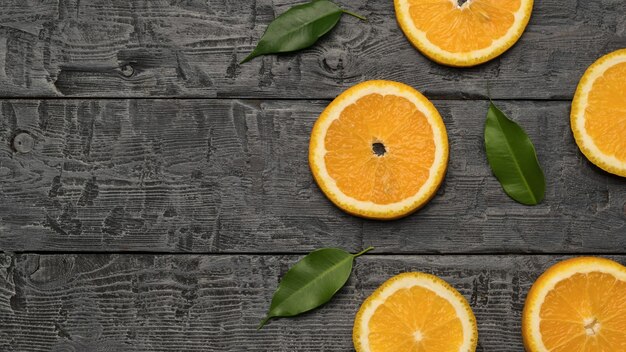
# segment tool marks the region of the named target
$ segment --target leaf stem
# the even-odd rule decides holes
[[[272,317],[268,316],[266,317],[262,320],[257,328],[257,330],[258,330],[262,329],[271,318]]]
[[[374,249],[374,247],[370,247],[372,246],[369,247],[358,253],[353,255],[354,258],[355,256],[355,258],[360,256]]]
[[[365,17],[352,12],[342,9],[342,12],[346,14],[350,15],[364,21],[368,19]]]

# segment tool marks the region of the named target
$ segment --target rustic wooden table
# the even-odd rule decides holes
[[[604,255],[626,264],[626,181],[596,169],[579,153],[569,129],[570,101],[581,73],[600,55],[626,46],[626,1],[538,0],[527,32],[513,49],[491,62],[472,69],[445,68],[426,59],[409,44],[395,22],[392,0],[342,0],[342,5],[368,17],[367,23],[345,17],[339,27],[313,48],[297,54],[265,57],[238,66],[272,19],[300,0],[129,1],[125,0],[0,0],[0,351],[351,351],[352,319],[361,301],[387,278],[402,271],[419,270],[440,275],[467,296],[477,316],[480,333],[479,351],[521,351],[520,316],[527,290],[543,269],[569,255]],[[313,181],[307,165],[308,138],[314,120],[331,99],[349,86],[368,79],[392,79],[410,84],[432,99],[447,124],[452,155],[446,180],[435,199],[421,211],[402,220],[382,223],[347,216],[327,201]],[[319,247],[337,246],[354,252],[371,245],[377,250],[359,259],[353,277],[333,301],[323,308],[293,320],[276,320],[260,331],[256,330],[281,275],[304,254]],[[489,96],[525,128],[534,141],[548,180],[546,200],[537,207],[524,207],[507,198],[490,172],[483,149],[482,132]]]

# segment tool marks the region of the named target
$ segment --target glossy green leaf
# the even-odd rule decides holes
[[[271,318],[295,316],[318,307],[329,301],[339,289],[343,287],[352,272],[353,259],[374,248],[371,247],[354,255],[343,250],[334,248],[327,248],[313,251],[293,266],[283,277],[272,299],[270,309],[267,315],[260,324],[259,329],[263,327]]]
[[[343,10],[332,2],[327,0],[316,0],[311,2],[295,6],[279,16],[273,21],[269,25],[253,52],[241,62],[244,63],[258,56],[268,54],[290,52],[306,48],[312,45],[321,37],[330,31],[337,24],[343,13],[346,13],[359,18],[364,19],[363,17]]]
[[[487,117],[484,134],[487,157],[492,170],[507,194],[517,202],[527,205],[536,205],[544,199],[546,185],[544,174],[538,161],[535,149],[529,137],[521,127],[509,118],[491,102]]]

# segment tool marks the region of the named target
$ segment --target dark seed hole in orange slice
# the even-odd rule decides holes
[[[386,148],[384,144],[379,142],[376,142],[372,144],[372,149],[374,154],[380,157],[385,155],[386,153]]]

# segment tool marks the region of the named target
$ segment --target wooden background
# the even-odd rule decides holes
[[[604,255],[626,264],[626,182],[591,165],[578,150],[569,129],[569,109],[575,86],[584,71],[597,57],[626,45],[626,1],[537,0],[530,25],[517,45],[499,58],[475,68],[453,69],[430,62],[409,44],[395,22],[392,0],[339,0],[344,7],[367,16],[366,23],[346,16],[334,31],[313,48],[296,54],[263,57],[238,66],[274,17],[300,1],[292,0],[0,0],[0,351],[350,351],[353,316],[364,298],[386,279],[402,271],[417,270],[439,274],[468,298],[479,320],[479,351],[521,351],[520,316],[526,293],[541,271],[569,255]],[[344,214],[327,201],[313,181],[307,165],[308,137],[315,119],[332,98],[351,85],[369,79],[392,79],[410,84],[432,99],[444,118],[450,137],[451,157],[447,177],[437,197],[420,212],[395,222],[367,221]],[[333,246],[355,251],[374,245],[377,250],[359,259],[349,283],[328,306],[293,320],[276,320],[260,331],[255,331],[280,278],[293,263],[313,249]],[[490,172],[483,149],[482,132],[489,97],[526,129],[535,144],[548,181],[546,200],[537,207],[525,207],[508,199]]]

